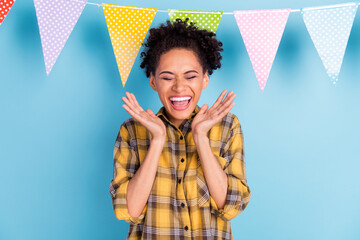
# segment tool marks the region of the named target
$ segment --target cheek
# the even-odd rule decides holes
[[[202,90],[202,86],[203,86],[201,83],[197,82],[197,83],[192,85],[192,88],[195,94],[198,95],[200,95]],[[200,96],[196,96],[198,97]]]

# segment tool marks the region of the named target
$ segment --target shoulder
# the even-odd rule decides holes
[[[238,118],[234,113],[228,112],[221,120],[219,123],[222,127],[225,127],[229,129],[229,130],[235,128],[241,128],[241,126]]]
[[[127,129],[134,128],[136,125],[137,120],[133,118],[128,118],[130,119],[126,119],[121,125],[121,128],[125,128]]]
[[[139,121],[134,118],[128,118],[130,119],[126,119],[121,125],[119,133],[122,134],[128,135],[130,139],[140,138],[144,139],[148,135],[148,131],[146,129]]]
[[[233,136],[236,134],[240,134],[242,136],[243,134],[241,125],[239,120],[237,116],[233,113],[229,112],[223,117],[220,123],[222,131],[222,136],[225,137],[226,141],[227,141]]]
[[[238,118],[234,113],[228,112],[219,122],[212,127],[208,134],[211,139],[214,140],[216,139],[218,141],[220,140],[224,142],[227,142],[230,137],[235,133],[237,133],[241,132],[241,127]]]

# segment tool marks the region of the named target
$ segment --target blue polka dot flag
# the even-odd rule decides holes
[[[307,29],[321,59],[328,75],[334,85],[337,83],[339,74],[348,40],[358,6],[357,3],[347,3],[325,8],[302,8],[301,13]]]

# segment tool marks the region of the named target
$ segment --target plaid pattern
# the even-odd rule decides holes
[[[240,124],[236,116],[230,112],[208,132],[211,148],[215,156],[228,177],[228,188],[226,202],[223,209],[219,209],[209,192],[194,141],[192,136],[191,125],[192,120],[200,108],[197,105],[192,114],[177,128],[168,119],[163,106],[157,114],[163,121],[166,127],[167,134],[165,144],[159,160],[157,172],[149,198],[140,216],[136,218],[131,217],[128,212],[126,202],[126,191],[129,181],[136,172],[145,156],[150,145],[151,135],[143,125],[133,118],[126,120],[121,126],[115,143],[114,154],[114,167],[113,178],[110,185],[110,192],[116,218],[130,223],[127,239],[133,240],[138,239],[176,240],[189,239],[229,239],[233,240],[230,221],[244,210],[250,200],[250,190],[247,184],[244,157],[243,136]]]

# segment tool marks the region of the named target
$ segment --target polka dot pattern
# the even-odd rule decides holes
[[[168,9],[169,19],[173,22],[178,18],[179,18],[184,21],[187,18],[189,18],[189,22],[193,22],[201,29],[205,29],[207,30],[215,33],[218,27],[220,21],[222,17],[223,11],[210,11],[186,10],[182,10]]]
[[[138,52],[156,13],[157,9],[153,8],[133,7],[120,5],[106,4],[102,3],[108,29],[120,74],[123,86],[124,87],[136,58]]]
[[[0,0],[0,26],[1,24],[4,20],[11,8],[15,1],[16,0]]]
[[[234,15],[245,45],[261,90],[263,92],[280,42],[291,8],[286,9],[255,10],[234,11]]]
[[[69,1],[67,0],[34,0],[34,2],[39,28],[45,63],[46,71],[48,76],[64,46],[70,35],[82,12],[86,4],[86,0]]]
[[[353,3],[348,6],[325,9],[317,9],[303,8],[301,11],[305,24],[313,42],[322,61],[328,75],[333,84],[337,83],[339,74],[348,40],[353,23],[356,12],[358,7],[356,3]]]

